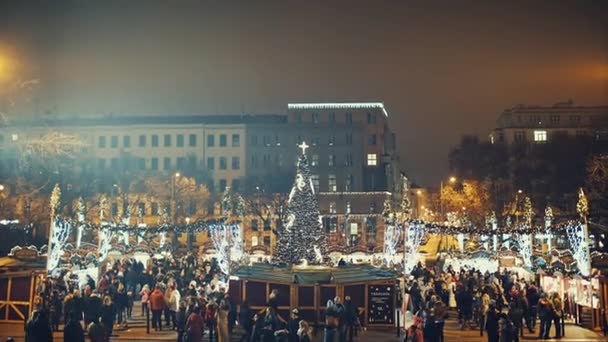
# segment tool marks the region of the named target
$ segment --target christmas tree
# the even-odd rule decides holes
[[[276,263],[291,265],[300,263],[304,261],[309,264],[321,264],[326,255],[327,247],[327,238],[321,224],[319,209],[310,175],[310,168],[305,154],[306,144],[302,143],[300,147],[303,153],[298,160],[295,180],[288,200],[286,218],[283,227],[278,233],[278,241],[276,251]]]

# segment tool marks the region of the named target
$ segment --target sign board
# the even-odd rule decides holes
[[[29,260],[34,260],[38,258],[38,252],[34,250],[26,248],[14,251],[13,255],[15,258]]]
[[[516,266],[514,257],[503,257],[499,258],[499,267],[514,267]]]
[[[393,324],[394,318],[394,307],[395,289],[394,285],[369,285],[368,290],[368,324]]]

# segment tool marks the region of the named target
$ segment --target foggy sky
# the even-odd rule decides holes
[[[485,138],[503,109],[518,104],[551,104],[572,99],[579,104],[608,104],[608,2],[602,1],[448,1],[342,1],[338,2],[282,1],[227,2],[123,1],[24,2],[0,0],[0,58],[10,61],[0,71],[0,94],[6,94],[8,79],[40,79],[40,84],[18,110],[32,116],[50,109],[61,114],[157,114],[161,115],[196,114],[275,113],[285,113],[288,101],[383,101],[389,112],[392,130],[396,131],[402,167],[414,182],[434,186],[447,174],[447,153],[463,134],[473,133]]]

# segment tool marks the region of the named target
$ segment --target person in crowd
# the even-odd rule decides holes
[[[431,307],[430,309],[425,310],[424,315],[425,313],[425,319],[424,323],[423,332],[425,342],[440,342],[441,336],[436,323],[435,314],[435,309]]]
[[[101,321],[103,325],[104,331],[104,335],[107,341],[109,341],[113,331],[113,327],[116,315],[116,310],[115,306],[112,301],[112,299],[109,295],[105,295],[103,302],[103,305],[101,311]]]
[[[237,312],[237,307],[232,301],[228,293],[226,293],[224,297],[224,300],[229,309],[228,310],[228,331],[231,336],[232,336],[234,327],[237,320],[238,313]]]
[[[53,331],[59,331],[59,326],[62,314],[62,302],[59,296],[58,290],[53,290],[50,301],[50,318]]]
[[[553,313],[554,311],[552,302],[548,299],[545,293],[542,293],[538,302],[538,312],[540,320],[540,326],[538,338],[541,339],[548,339],[550,331],[551,326],[551,322],[553,319]]]
[[[326,302],[325,321],[324,337],[323,342],[334,342],[335,335],[339,325],[339,315],[336,307],[333,301],[331,299]]]
[[[249,342],[251,338],[252,334],[253,325],[252,316],[252,312],[247,300],[244,300],[240,307],[239,316],[239,322],[245,333],[241,336],[240,342]]]
[[[424,336],[422,328],[422,324],[423,322],[421,318],[419,316],[415,316],[414,323],[407,329],[406,334],[404,340],[406,342],[424,342]]]
[[[131,319],[132,318],[132,314],[134,303],[134,295],[133,291],[128,291],[127,294],[127,305],[126,310],[127,320]]]
[[[73,309],[72,309],[81,320],[83,319],[84,303],[79,289],[74,289],[73,294]]]
[[[32,313],[31,317],[26,324],[25,331],[25,342],[53,342],[53,333],[51,329],[49,318],[46,312],[42,308],[42,301],[40,297],[38,297],[34,300],[37,301],[35,309]]]
[[[287,341],[290,342],[299,342],[299,338],[298,331],[300,327],[299,324],[300,320],[301,322],[299,310],[296,308],[291,311],[290,318],[288,322],[286,330],[287,336]]]
[[[96,284],[94,279],[88,274],[86,276],[86,282],[88,287],[89,287],[91,291],[94,291],[96,288]]]
[[[149,300],[150,296],[150,288],[148,284],[144,284],[141,291],[140,290],[141,306],[141,315],[143,316],[148,309]]]
[[[103,303],[100,297],[95,293],[91,293],[91,288],[87,285],[85,289],[84,308],[84,316],[85,326],[88,326],[89,323],[93,321],[98,321],[101,316],[101,314]]]
[[[338,322],[337,333],[339,342],[345,342],[346,340],[345,322],[344,313],[345,309],[341,299],[338,295],[334,299],[334,305]]]
[[[119,282],[116,293],[114,294],[113,301],[115,305],[117,314],[117,322],[119,325],[124,323],[126,327],[127,324],[126,315],[125,315],[128,302],[128,297],[124,285]]]
[[[176,287],[175,283],[170,284],[170,291],[168,305],[167,305],[169,310],[172,327],[172,329],[177,330],[177,325],[176,314],[179,309],[179,304],[181,300],[181,296],[179,291]]]
[[[63,302],[63,319],[64,323],[68,321],[70,317],[69,313],[73,312],[76,313],[75,304],[76,303],[73,298],[73,294],[69,293],[64,297]]]
[[[563,316],[563,303],[559,294],[556,291],[553,295],[552,300],[553,316],[553,320],[556,332],[555,337],[556,339],[560,338],[564,336],[562,328]]]
[[[154,292],[150,296],[149,304],[152,311],[152,327],[158,331],[162,331],[162,313],[165,307],[165,301],[164,296],[160,288],[160,285],[156,285]]]
[[[487,333],[487,342],[499,342],[499,313],[494,300],[491,300],[488,305],[488,309],[485,314],[486,318],[485,319],[485,329]]]
[[[177,326],[178,342],[182,342],[184,340],[186,331],[186,323],[188,318],[188,314],[186,310],[186,302],[182,300],[179,304],[179,310],[177,313]]]
[[[519,342],[519,338],[517,328],[514,323],[510,320],[509,316],[502,313],[499,315],[499,319],[498,323],[499,327],[499,335],[500,333],[499,340],[501,342]]]
[[[217,314],[218,307],[215,301],[213,299],[208,302],[206,306],[205,317],[205,322],[209,331],[209,341],[213,341],[214,331],[217,331],[216,328],[217,317],[216,312]]]
[[[89,324],[89,325],[87,329],[87,332],[89,339],[90,342],[107,342],[106,337],[104,331],[104,327],[98,322],[94,321]]]
[[[193,313],[188,317],[186,325],[187,337],[187,342],[202,342],[203,338],[204,324],[202,316],[200,314],[200,307],[195,307]],[[211,336],[209,341],[212,341]]]
[[[218,342],[229,342],[228,319],[229,312],[230,308],[228,304],[225,300],[221,300],[216,313],[217,330],[217,334]]]
[[[344,309],[344,319],[346,338],[347,342],[351,342],[353,341],[358,322],[357,310],[353,304],[350,296],[345,296]]]
[[[275,342],[275,333],[279,328],[280,323],[278,319],[275,311],[273,307],[267,307],[266,312],[264,317],[259,319],[262,321],[260,335],[260,342]]]
[[[85,338],[84,331],[78,318],[75,314],[71,314],[68,321],[65,325],[63,333],[64,337],[64,342],[84,342]]]
[[[522,307],[518,304],[517,300],[513,300],[509,305],[508,318],[513,325],[516,331],[518,336],[523,333],[523,323],[524,311]]]
[[[297,342],[312,342],[313,338],[312,334],[312,330],[309,325],[305,320],[301,320],[298,322],[297,339],[298,337]]]
[[[540,298],[537,288],[533,285],[530,285],[526,292],[526,297],[528,304],[528,316],[526,320],[527,327],[530,333],[534,333],[535,331],[537,312],[538,314],[538,305]]]

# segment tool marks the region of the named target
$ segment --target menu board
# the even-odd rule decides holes
[[[368,290],[368,324],[393,324],[394,318],[394,307],[395,289],[393,285],[369,285]]]

